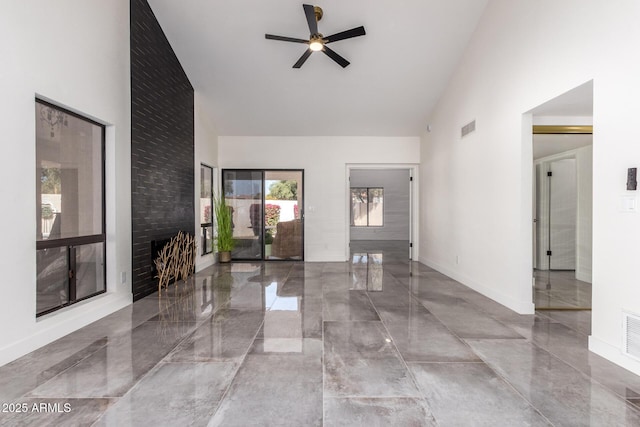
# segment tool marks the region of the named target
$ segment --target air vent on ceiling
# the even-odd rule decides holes
[[[476,121],[474,120],[469,123],[465,125],[461,128],[461,137],[463,137],[475,131],[476,127]]]
[[[640,360],[640,317],[623,311],[623,353],[636,359],[636,360]]]

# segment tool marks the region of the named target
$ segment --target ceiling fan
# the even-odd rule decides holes
[[[364,35],[366,34],[363,26],[340,32],[326,37],[319,33],[317,24],[321,19],[323,15],[322,9],[318,6],[303,4],[303,8],[305,13],[310,32],[309,40],[289,37],[265,34],[265,39],[284,41],[307,44],[308,48],[293,66],[293,68],[300,68],[313,52],[320,51],[324,53],[344,68],[351,63],[331,49],[326,45],[333,42]]]

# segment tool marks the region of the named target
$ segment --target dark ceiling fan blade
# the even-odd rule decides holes
[[[311,49],[307,49],[299,59],[293,66],[293,68],[300,68],[305,62],[309,57],[313,51]]]
[[[311,35],[317,34],[318,32],[316,15],[315,14],[314,6],[312,5],[307,4],[303,4],[303,6],[306,17]]]
[[[309,40],[307,40],[295,38],[290,37],[273,35],[269,34],[265,34],[265,38],[267,39],[283,41],[301,43],[309,44]]]
[[[325,45],[322,51],[328,56],[344,68],[348,66],[351,63]]]
[[[363,26],[362,26],[341,32],[325,37],[324,36],[325,43],[329,43],[337,41],[355,37],[365,35],[365,30]]]

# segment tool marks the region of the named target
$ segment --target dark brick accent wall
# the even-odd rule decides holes
[[[194,91],[189,81],[146,0],[131,0],[131,95],[132,224],[132,289],[135,301],[157,290],[157,280],[152,274],[151,242],[173,236],[180,230],[195,234],[194,213]]]

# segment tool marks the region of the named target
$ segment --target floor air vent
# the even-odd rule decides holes
[[[623,352],[627,355],[639,360],[640,360],[640,317],[629,313],[623,312]]]
[[[476,126],[476,122],[474,119],[473,121],[465,125],[461,128],[461,137],[463,137],[475,131]]]

